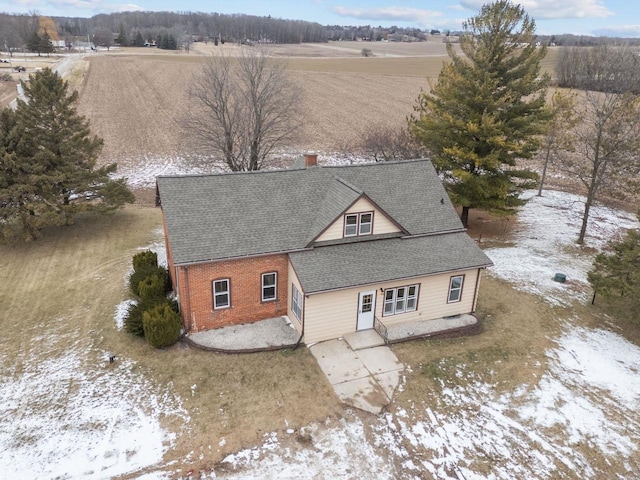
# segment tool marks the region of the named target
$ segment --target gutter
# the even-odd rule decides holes
[[[190,262],[184,262],[178,263],[174,262],[174,265],[183,267],[212,263],[216,263],[231,260],[236,260],[268,256],[302,252],[308,251],[312,251],[313,248],[306,248],[291,250],[284,250],[260,253],[237,256],[233,256],[221,257],[213,259],[192,261]]]
[[[381,280],[376,282],[357,284],[341,287],[310,292],[306,292],[305,296],[317,294],[320,294],[366,286],[370,286],[402,280],[408,280],[425,277],[428,277],[445,274],[471,270],[476,269],[481,270],[493,265],[493,263],[487,263],[489,264],[476,265],[452,270],[448,270],[426,274],[422,274],[405,277],[400,277],[392,279]]]

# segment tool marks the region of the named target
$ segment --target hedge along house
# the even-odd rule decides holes
[[[316,156],[309,155],[302,167],[283,170],[192,176],[157,177],[157,204],[161,205],[171,280],[178,297],[185,331],[189,333],[287,315],[306,343],[336,338],[351,332],[421,320],[444,319],[465,314],[475,311],[481,271],[492,263],[466,233],[430,161],[424,160],[345,166],[317,166]]]

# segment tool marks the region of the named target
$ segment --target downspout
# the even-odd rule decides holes
[[[474,296],[472,306],[472,314],[475,314],[476,308],[477,297],[479,289],[479,284],[481,268],[478,268],[477,272],[476,283],[474,291]]]
[[[299,346],[304,336],[305,324],[305,320],[306,316],[305,314],[306,304],[306,300],[303,305],[302,316],[302,325],[300,338],[298,340],[296,344],[291,351],[295,351]]]
[[[190,298],[189,287],[188,272],[188,268],[182,267],[184,274],[184,281],[186,302],[186,311],[187,315],[183,315],[183,318],[186,318],[186,322],[189,326],[188,331],[190,332],[193,326],[191,324],[191,313]]]

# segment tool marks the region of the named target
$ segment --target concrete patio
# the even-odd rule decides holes
[[[297,344],[300,338],[300,334],[293,326],[287,316],[282,316],[263,320],[256,322],[231,326],[189,334],[184,337],[185,342],[197,348],[224,353],[247,353],[292,348]]]

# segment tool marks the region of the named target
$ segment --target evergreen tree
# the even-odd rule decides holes
[[[10,241],[20,238],[30,239],[37,238],[44,227],[71,224],[76,213],[83,211],[109,212],[135,200],[125,183],[125,179],[111,179],[111,175],[116,171],[116,164],[95,168],[97,158],[102,146],[102,140],[90,134],[88,121],[76,113],[77,91],[68,96],[67,85],[58,75],[47,68],[29,76],[29,83],[22,84],[27,101],[19,100],[15,112],[5,108],[0,117],[0,240]]]
[[[129,41],[127,36],[125,32],[124,26],[121,22],[119,29],[119,34],[115,41],[119,45],[124,47],[129,46]]]
[[[44,35],[41,37],[40,42],[40,47],[39,52],[48,54],[47,55],[47,56],[54,51],[54,47],[51,38],[47,32],[45,31]]]
[[[545,93],[549,80],[548,75],[540,75],[540,62],[546,54],[546,48],[537,48],[534,41],[535,23],[525,12],[523,8],[504,0],[483,6],[478,16],[470,19],[463,24],[464,33],[460,39],[460,46],[464,56],[457,55],[452,44],[447,44],[447,51],[451,61],[443,66],[437,84],[433,85],[430,93],[424,92],[420,94],[409,124],[412,134],[430,150],[436,168],[442,174],[453,203],[462,207],[462,221],[466,227],[470,208],[479,208],[497,215],[515,214],[515,207],[523,203],[518,197],[522,189],[534,187],[537,176],[534,172],[515,168],[517,159],[532,157],[539,147],[545,121],[551,116],[545,105]]]
[[[145,41],[140,31],[138,31],[132,43],[132,45],[136,47],[140,47],[144,46],[145,42]]]
[[[611,252],[597,255],[594,262],[593,268],[588,274],[588,279],[595,291],[614,303],[619,305],[636,319],[640,318],[640,230],[630,230],[622,241],[611,244]]]
[[[167,37],[167,49],[173,50],[177,50],[177,41],[175,37],[171,34],[168,34]]]
[[[42,39],[38,34],[37,32],[33,32],[30,36],[27,41],[27,47],[30,51],[39,53],[38,54],[39,57],[41,53],[42,43]]]

